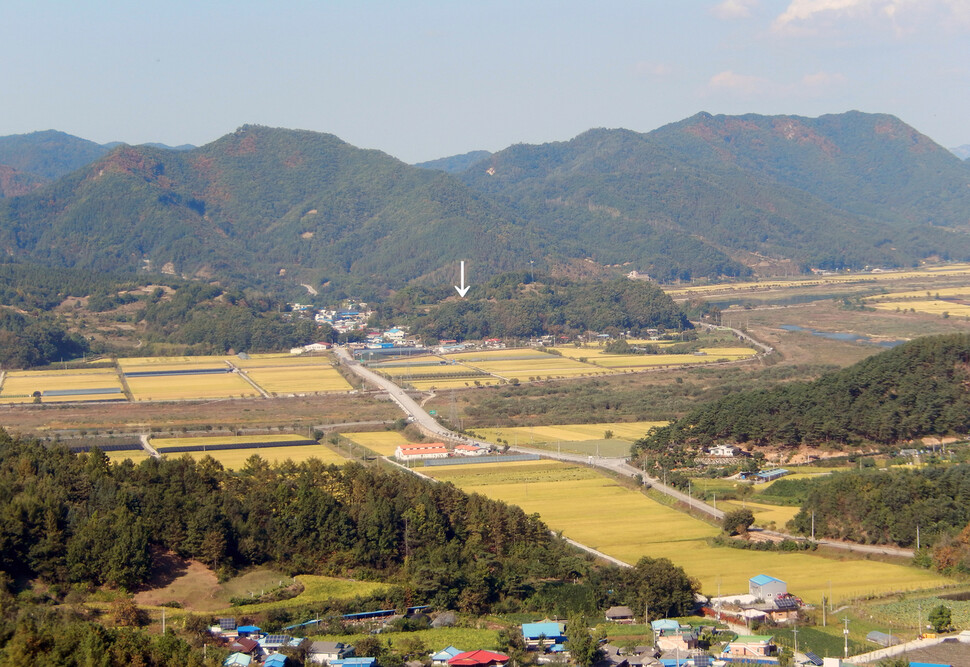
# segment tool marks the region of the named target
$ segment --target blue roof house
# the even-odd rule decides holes
[[[651,622],[651,628],[654,632],[659,634],[666,633],[677,633],[680,629],[680,624],[678,621],[671,619],[659,619]]]
[[[251,656],[239,652],[229,655],[223,663],[224,667],[249,667],[252,661]]]
[[[528,623],[522,624],[522,632],[525,642],[528,647],[535,647],[541,645],[551,645],[565,642],[566,640],[564,624],[556,622],[541,622],[539,623]]]
[[[372,657],[350,657],[352,658],[347,658],[329,661],[328,664],[332,667],[374,667],[376,663],[376,658]]]
[[[439,667],[446,665],[448,660],[463,652],[459,649],[453,646],[448,646],[448,647],[430,655],[432,665]]]
[[[756,598],[766,601],[774,600],[780,596],[787,594],[787,584],[782,580],[766,575],[762,574],[751,578],[749,581],[749,594]]]
[[[275,653],[266,658],[263,663],[263,667],[285,667],[288,661],[288,657],[285,654]]]

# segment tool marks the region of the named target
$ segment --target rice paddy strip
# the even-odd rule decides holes
[[[259,396],[254,388],[236,373],[223,373],[221,374],[185,377],[177,376],[162,376],[136,377],[127,379],[127,383],[135,401],[209,399]]]
[[[540,466],[533,463],[518,469],[512,466],[476,466],[474,470],[460,471],[447,467],[422,469],[427,474],[451,481],[463,489],[515,504],[528,513],[537,512],[553,530],[561,530],[566,536],[630,563],[644,556],[669,558],[699,580],[705,594],[746,592],[748,579],[756,574],[764,573],[785,580],[793,593],[816,604],[828,593],[830,580],[836,603],[855,597],[894,591],[917,590],[936,587],[952,582],[931,572],[907,566],[844,557],[836,558],[808,552],[762,552],[710,546],[706,539],[720,533],[719,529],[659,503],[636,491],[622,486],[588,468],[564,464]]]
[[[376,431],[372,432],[352,432],[340,434],[345,438],[359,445],[368,449],[381,456],[393,456],[398,446],[406,446],[415,444],[404,437],[400,432],[394,431]]]
[[[593,439],[604,439],[607,431],[612,432],[612,437],[631,443],[645,436],[649,429],[666,425],[667,421],[644,421],[640,422],[617,422],[593,424],[572,424],[549,426],[488,428],[475,429],[476,436],[494,443],[501,439],[510,443],[514,440],[523,445],[530,443],[543,444],[564,441],[570,442],[585,441]]]
[[[307,440],[305,436],[293,434],[263,434],[261,435],[243,435],[239,436],[229,435],[222,435],[175,438],[150,438],[150,444],[157,450],[175,446],[237,445],[243,446],[254,443],[302,441]]]
[[[249,369],[245,372],[255,383],[270,393],[305,393],[328,392],[345,392],[354,389],[335,368],[328,364],[317,366],[274,367],[260,367]]]
[[[33,392],[40,392],[42,403],[73,401],[109,400],[113,398],[125,400],[120,379],[116,371],[112,369],[85,369],[74,371],[9,371],[5,373],[0,396],[0,402],[9,403],[33,402]]]
[[[176,458],[184,456],[189,456],[196,460],[209,456],[229,470],[238,470],[244,467],[248,459],[255,455],[272,464],[282,463],[288,460],[298,463],[312,459],[317,459],[324,463],[341,464],[347,462],[346,458],[334,452],[324,445],[315,445],[285,446],[260,448],[226,449],[207,451],[180,452],[162,455]]]
[[[931,299],[911,300],[895,302],[880,302],[872,304],[876,309],[890,311],[912,309],[916,311],[934,315],[941,315],[945,314],[956,317],[970,317],[970,305],[956,302]]]

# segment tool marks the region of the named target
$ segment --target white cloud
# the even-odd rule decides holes
[[[785,32],[810,30],[824,24],[837,22],[842,23],[846,20],[865,20],[883,24],[899,34],[907,32],[926,19],[935,28],[942,26],[951,28],[955,25],[970,26],[970,1],[966,0],[790,0],[786,9],[774,20],[773,27],[775,31]]]
[[[752,75],[739,74],[730,70],[726,70],[711,77],[708,84],[710,88],[715,90],[732,92],[745,95],[758,94],[765,92],[772,86],[767,79]]]
[[[846,84],[848,80],[843,73],[822,71],[806,74],[796,81],[777,81],[755,75],[741,74],[727,69],[711,77],[708,82],[707,89],[709,93],[725,93],[740,97],[755,97],[762,99],[773,97],[790,99],[800,97],[814,97]]]
[[[710,10],[717,17],[725,20],[747,18],[751,16],[752,9],[757,6],[759,0],[724,0]]]

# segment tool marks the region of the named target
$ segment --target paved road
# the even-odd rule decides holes
[[[640,476],[643,481],[662,493],[689,506],[694,511],[700,511],[717,520],[723,519],[725,512],[668,485],[633,466],[624,458],[608,458],[511,446],[510,451],[537,454],[547,458],[596,466],[627,477]],[[336,348],[336,354],[341,357],[343,365],[363,379],[372,383],[385,390],[409,417],[427,434],[443,440],[468,442],[489,446],[493,444],[457,434],[444,427],[432,417],[398,385],[359,364],[346,349]],[[819,545],[842,550],[873,554],[907,557],[911,558],[915,554],[912,550],[883,546],[867,545],[822,539],[816,539]],[[806,538],[775,531],[764,530],[764,534],[804,542]]]

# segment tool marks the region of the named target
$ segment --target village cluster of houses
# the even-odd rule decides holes
[[[704,628],[682,624],[673,618],[651,621],[654,645],[623,648],[607,643],[600,645],[602,657],[595,667],[721,667],[737,663],[778,665],[778,650],[771,635],[742,634],[732,641],[716,656],[701,648],[700,636],[706,631],[714,632],[714,625]],[[329,665],[333,667],[376,667],[376,658],[356,655],[354,646],[339,642],[310,640],[285,634],[270,634],[253,625],[237,625],[235,619],[223,618],[209,630],[212,635],[221,639],[232,653],[224,663],[225,667],[285,667],[290,663],[286,653],[296,650],[304,654],[308,664]],[[701,606],[704,615],[736,626],[768,621],[783,624],[796,618],[801,601],[788,593],[786,582],[764,574],[750,578],[748,594],[713,598]],[[521,624],[521,633],[527,649],[536,653],[537,662],[542,664],[567,662],[570,658],[565,623],[553,620]],[[430,654],[424,664],[431,663],[432,667],[504,667],[510,658],[504,654],[482,649],[467,651],[449,646]],[[392,610],[347,614],[344,619],[351,622],[379,622],[386,626],[399,616]],[[634,611],[627,606],[615,606],[605,611],[606,620],[621,624],[636,623]],[[452,612],[443,612],[430,622],[433,627],[454,624],[456,618]],[[407,611],[422,614],[425,608],[417,607]],[[285,629],[299,629],[323,619]],[[822,665],[821,660],[805,664]]]

